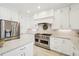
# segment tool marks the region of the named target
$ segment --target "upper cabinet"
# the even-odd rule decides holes
[[[34,18],[34,22],[35,24],[42,23],[48,23],[52,24],[52,28],[53,26],[53,24],[54,20],[53,22],[54,18],[54,10],[52,9],[44,11],[43,11],[35,14],[33,18]]]
[[[51,10],[43,11],[39,13],[37,13],[34,15],[34,19],[40,19],[50,17],[54,15],[54,10],[52,8]]]
[[[64,7],[66,8],[63,8],[55,10],[55,14],[54,25],[54,29],[60,29],[58,28],[68,29],[70,24],[69,21],[69,7]]]
[[[56,29],[60,28],[61,24],[61,14],[60,16],[61,12],[60,9],[56,9],[58,10],[55,10],[54,21],[54,29]]]
[[[66,8],[62,8],[61,11],[61,27],[65,29],[66,29],[70,28],[69,15],[69,7],[64,7]]]
[[[70,16],[70,20],[71,28],[74,29],[79,29],[79,4],[77,5],[71,5]]]
[[[71,5],[71,6],[58,9],[53,10],[53,9],[46,11],[40,12],[42,13],[35,14],[34,19],[37,19],[34,21],[42,22],[46,22],[44,21],[51,22],[53,24],[52,29],[79,29],[79,4],[75,4]],[[52,21],[49,20],[51,19]],[[51,18],[51,17],[52,17],[53,18]]]
[[[12,21],[16,21],[19,22],[19,16],[17,12],[11,12],[11,19]]]
[[[0,7],[0,19],[12,21],[15,21],[19,22],[18,18],[19,18],[18,12],[14,11],[4,7]]]

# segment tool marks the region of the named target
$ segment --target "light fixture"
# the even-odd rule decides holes
[[[40,9],[40,6],[36,7],[39,9]]]

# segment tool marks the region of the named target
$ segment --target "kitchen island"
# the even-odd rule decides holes
[[[20,34],[20,39],[11,40],[9,41],[5,41],[3,47],[0,48],[0,55],[3,56],[28,56],[26,55],[31,56],[33,55],[33,39],[34,35],[29,33],[25,33],[21,35]]]

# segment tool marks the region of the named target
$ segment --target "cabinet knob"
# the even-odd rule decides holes
[[[24,47],[19,50],[24,50],[26,48]]]

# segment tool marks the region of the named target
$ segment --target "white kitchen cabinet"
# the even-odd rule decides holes
[[[51,37],[50,40],[50,49],[53,50],[55,49],[55,47],[54,44],[55,46],[54,41],[54,37]]]
[[[53,50],[63,53],[67,55],[73,55],[74,51],[73,50],[73,45],[71,41],[71,40],[66,39],[62,38],[51,38],[50,41],[50,49]]]
[[[32,44],[28,44],[26,47],[26,51],[27,50],[25,53],[26,56],[33,56],[33,43],[30,43]]]
[[[17,12],[13,12],[9,15],[11,15],[11,20],[14,21],[19,22],[19,16]]]
[[[77,5],[71,5],[70,18],[70,22],[72,30],[73,29],[79,29],[79,4],[75,4]]]
[[[38,19],[45,18],[47,17],[54,16],[54,11],[55,10],[51,9],[49,10],[48,10],[37,13],[34,15],[34,19]]]
[[[11,14],[10,16],[10,11],[8,9],[1,7],[0,8],[0,19],[9,20],[10,20]]]
[[[68,29],[70,24],[69,23],[69,7],[64,7],[66,8],[63,8],[55,10],[55,17],[54,24],[54,28],[59,29],[59,28]]]
[[[60,13],[61,17],[60,20],[61,18],[61,25],[63,29],[69,29],[70,27],[69,14],[70,10],[69,12],[69,7],[66,7],[61,9],[61,15]]]
[[[12,21],[19,21],[18,18],[19,17],[17,12],[11,10],[7,8],[1,7],[0,5],[0,19]]]
[[[79,29],[79,4],[73,4],[75,5],[71,5],[71,7],[66,7],[59,9],[55,10],[55,14],[54,27],[56,29],[61,29],[59,28],[66,29],[71,29],[69,28],[74,29]]]
[[[57,51],[62,52],[62,40],[59,38],[55,38],[54,41],[54,45],[56,42],[55,49],[55,50],[59,50]]]
[[[79,56],[79,49],[75,47],[74,48],[74,56]]]
[[[55,51],[61,52],[62,51],[62,47],[63,41],[61,38],[53,38],[53,42],[51,38],[50,45],[52,50],[57,50]],[[51,45],[52,44],[54,45]],[[53,48],[52,49],[52,47],[53,47]]]
[[[47,13],[46,15],[46,11],[42,11],[44,12],[40,12],[38,16],[38,18],[42,18],[46,17]]]
[[[34,15],[34,19],[36,19],[45,18],[47,14],[46,15],[46,11],[41,11],[43,12],[37,13]]]
[[[67,39],[63,39],[62,49],[63,53],[64,53],[68,55],[73,55],[74,54],[73,47],[74,47],[72,41]]]
[[[21,52],[19,48],[5,53],[4,52],[3,56],[16,56]]]
[[[33,54],[33,43],[29,43],[31,44],[28,44],[20,48],[20,54],[19,52],[18,56],[32,56]]]
[[[55,10],[51,9],[47,11],[46,16],[47,17],[54,16],[54,11]]]
[[[32,56],[33,54],[33,43],[29,43],[29,44],[23,46],[15,49],[4,54],[2,55],[5,56]]]
[[[55,50],[58,51],[61,50],[59,49],[60,48],[59,46],[60,46],[61,41],[58,40],[59,40],[53,37],[50,38],[50,48],[51,50]],[[58,50],[59,49],[59,50]]]
[[[55,16],[54,21],[54,29],[59,29],[61,26],[61,11],[62,10],[58,9],[54,11],[56,12],[55,13],[54,18]]]

